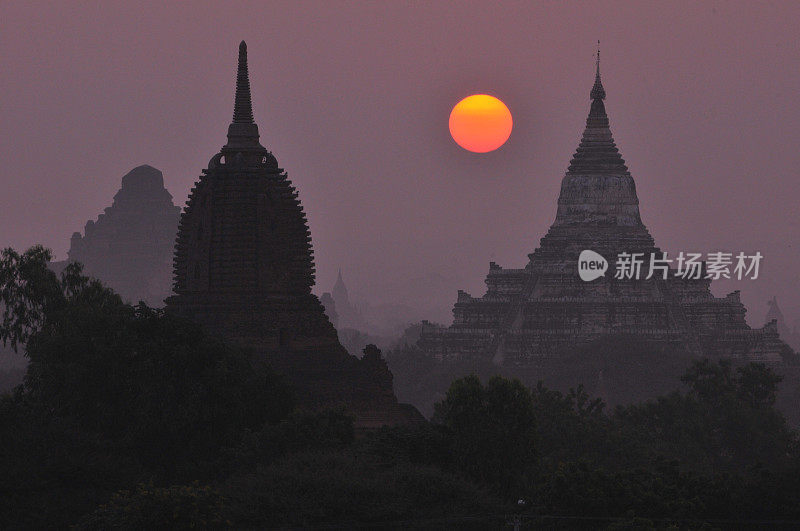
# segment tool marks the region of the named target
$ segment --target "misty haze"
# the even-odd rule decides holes
[[[460,3],[280,2],[134,5],[115,1],[96,6],[7,2],[0,9],[2,192],[0,196],[0,474],[0,529],[161,529],[207,528],[628,529],[800,527],[800,270],[797,166],[800,8],[792,4]]]

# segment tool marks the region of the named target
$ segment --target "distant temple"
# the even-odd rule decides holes
[[[340,309],[344,309],[346,307],[350,310],[351,305],[347,288],[343,281],[341,269],[338,269],[337,279],[331,292],[333,299]]]
[[[321,302],[324,308],[326,314],[329,319],[334,327],[338,327],[338,313],[336,309],[336,304],[330,292],[324,292],[320,298],[320,302]]]
[[[171,259],[180,211],[173,203],[171,194],[165,189],[162,172],[146,164],[135,168],[123,177],[121,189],[114,196],[112,205],[104,210],[95,221],[90,220],[85,224],[84,235],[76,231],[72,236],[67,260],[84,264],[84,272],[99,279],[133,304],[143,300],[152,306],[160,306],[171,291]],[[59,270],[67,262],[55,262],[52,267]]]
[[[777,302],[777,297],[773,296],[771,300],[768,301],[768,311],[764,322],[768,324],[774,321],[777,327],[778,332],[782,340],[789,344],[794,349],[800,348],[800,339],[798,336],[797,330],[792,330],[786,322],[785,318]]]
[[[339,343],[336,331],[324,312],[322,304],[311,292],[315,274],[309,229],[297,192],[271,152],[260,145],[258,127],[254,122],[248,73],[246,43],[239,46],[239,59],[233,120],[228,129],[227,143],[211,159],[191,192],[181,217],[174,255],[174,295],[167,300],[167,310],[197,321],[210,331],[251,349],[289,379],[301,405],[311,407],[344,404],[356,415],[358,427],[367,427],[404,422],[419,414],[411,407],[398,404],[392,389],[392,376],[382,358],[374,355],[362,360],[350,355]]]
[[[341,269],[339,269],[336,281],[331,292],[331,296],[334,302],[337,316],[337,329],[354,329],[364,331],[369,327],[358,308],[351,302],[348,291],[343,279]]]
[[[487,292],[479,298],[460,290],[454,308],[454,321],[450,327],[424,327],[418,346],[437,359],[490,359],[498,366],[525,367],[579,352],[592,343],[610,336],[634,337],[662,347],[694,355],[780,363],[787,346],[781,340],[774,320],[759,329],[752,329],[745,323],[745,311],[737,290],[723,298],[714,298],[709,289],[711,280],[706,277],[706,264],[701,261],[702,277],[695,279],[680,277],[671,266],[665,279],[660,272],[650,279],[614,278],[619,253],[661,254],[641,219],[635,184],[613,139],[604,104],[606,94],[601,82],[598,51],[596,78],[590,93],[591,105],[583,136],[563,179],[555,220],[523,269],[506,269],[492,262],[486,280]],[[578,259],[583,250],[592,250],[608,260],[608,272],[597,280],[585,281],[579,277]]]

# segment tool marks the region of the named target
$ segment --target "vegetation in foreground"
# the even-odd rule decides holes
[[[69,266],[59,279],[47,267],[49,253],[38,246],[21,255],[7,248],[0,258],[0,292],[3,314],[0,338],[24,347],[30,363],[23,385],[0,398],[0,472],[0,527],[106,529],[263,527],[337,525],[348,527],[395,522],[407,527],[504,527],[509,513],[522,512],[528,523],[570,528],[702,527],[729,527],[731,522],[800,522],[800,463],[797,437],[774,406],[778,375],[755,363],[734,370],[729,363],[704,361],[690,366],[683,377],[686,388],[651,401],[606,412],[602,402],[587,395],[580,386],[566,394],[496,376],[485,382],[473,375],[455,381],[435,409],[433,421],[422,426],[389,428],[356,438],[351,419],[343,411],[305,412],[294,409],[286,383],[266,367],[254,365],[246,353],[204,335],[198,327],[142,305],[132,307],[98,282],[82,276],[79,266]]]

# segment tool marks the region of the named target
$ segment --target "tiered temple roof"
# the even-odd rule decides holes
[[[784,344],[779,338],[773,322],[760,329],[750,329],[745,320],[745,310],[736,291],[721,299],[711,295],[709,278],[684,279],[671,269],[666,280],[657,275],[650,279],[614,279],[617,256],[621,253],[661,254],[641,219],[635,183],[614,141],[604,103],[606,93],[601,80],[598,55],[595,81],[590,93],[591,106],[582,138],[563,178],[555,220],[524,268],[507,270],[491,262],[486,282],[488,291],[478,298],[460,290],[454,309],[454,322],[449,328],[426,328],[418,345],[439,359],[491,359],[497,365],[524,367],[569,356],[609,336],[634,337],[695,356],[700,355],[781,363]],[[578,257],[583,250],[593,250],[609,260],[609,273],[595,281],[585,282],[578,276]]]

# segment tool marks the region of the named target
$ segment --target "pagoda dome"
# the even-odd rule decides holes
[[[218,293],[238,294],[252,298],[264,293],[309,295],[314,282],[314,268],[310,234],[305,214],[298,198],[298,193],[273,155],[260,144],[258,127],[253,118],[248,71],[246,43],[240,43],[233,119],[228,130],[228,141],[217,154],[212,157],[190,194],[179,225],[174,263],[174,290],[177,294]]]

